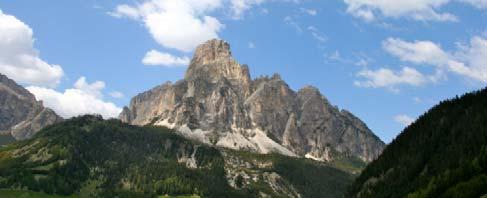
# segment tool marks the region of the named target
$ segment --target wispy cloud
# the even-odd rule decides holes
[[[320,43],[324,43],[328,41],[328,38],[320,31],[314,26],[308,26],[308,28],[307,28],[310,32],[314,39],[320,42]]]
[[[303,13],[307,13],[305,14],[312,16],[316,16],[318,13],[319,12],[315,9],[302,8],[300,9]]]
[[[407,115],[401,114],[402,115],[397,115],[394,117],[394,121],[395,121],[400,124],[404,126],[408,126],[414,122],[415,120],[415,119]]]
[[[390,1],[364,0],[343,0],[347,5],[347,12],[356,17],[368,22],[376,21],[378,17],[383,17],[398,18],[402,17],[420,21],[446,21],[453,22],[458,21],[458,18],[453,14],[446,12],[441,12],[440,9],[451,1],[447,0],[420,0],[416,1],[406,0],[396,0],[392,2]]]

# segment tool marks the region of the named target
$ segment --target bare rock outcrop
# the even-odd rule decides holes
[[[376,158],[381,152],[385,145],[379,138],[372,133],[364,123],[347,111],[339,109],[331,104],[315,87],[307,86],[295,93],[277,73],[271,77],[260,77],[252,80],[247,66],[239,64],[232,56],[229,44],[221,40],[213,39],[197,47],[184,79],[174,83],[166,83],[136,96],[131,101],[129,106],[124,108],[119,117],[122,121],[137,125],[161,125],[176,129],[186,136],[207,143],[235,149],[254,151],[260,153],[276,152],[288,155],[308,157],[318,160],[328,161],[333,159],[334,154],[338,153],[358,157],[365,161],[370,161]]]
[[[60,117],[52,110],[43,106],[42,102],[36,100],[33,94],[4,75],[0,73],[0,133],[4,135],[11,134],[15,139],[20,140],[30,138],[39,130],[46,126],[62,121],[62,118]]]

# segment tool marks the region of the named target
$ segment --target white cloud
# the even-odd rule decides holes
[[[436,73],[430,77],[433,81],[444,78],[446,71],[449,71],[469,78],[480,82],[487,83],[487,65],[486,61],[487,53],[487,39],[481,36],[476,36],[471,38],[469,44],[460,44],[455,52],[448,52],[442,49],[441,46],[429,41],[420,41],[408,42],[400,39],[390,38],[383,42],[383,46],[385,50],[394,56],[398,57],[401,61],[410,62],[416,64],[424,64],[436,66]]]
[[[118,107],[113,103],[104,101],[102,91],[105,87],[105,83],[101,81],[97,81],[93,83],[87,83],[85,77],[81,77],[76,82],[73,88],[67,89],[63,92],[59,92],[55,90],[47,88],[35,86],[30,86],[26,88],[35,95],[38,100],[42,100],[45,106],[51,108],[62,117],[67,118],[74,116],[85,114],[99,114],[106,118],[117,117],[122,109]]]
[[[430,41],[423,41],[407,42],[400,39],[394,38],[389,38],[383,42],[382,45],[385,50],[391,54],[397,57],[401,60],[411,62],[417,64],[426,64],[435,65],[439,66],[446,63],[449,59],[448,54],[438,45]]]
[[[301,8],[301,11],[311,16],[316,16],[318,13],[318,11],[314,9],[311,9]]]
[[[113,11],[108,14],[117,18],[124,18],[124,17],[142,22],[155,40],[162,46],[186,52],[193,50],[196,46],[208,40],[219,37],[219,33],[225,26],[216,17],[212,16],[218,10],[229,10],[232,18],[237,19],[241,18],[244,12],[267,1],[268,0],[170,0],[146,0],[141,3],[134,5],[120,4]],[[281,0],[285,2],[291,0]]]
[[[113,91],[109,93],[110,96],[114,98],[123,98],[124,96],[124,94],[118,91]]]
[[[140,16],[139,11],[139,10],[135,8],[128,5],[123,4],[118,6],[117,6],[115,11],[113,12],[109,12],[108,14],[115,17],[120,18],[125,17],[123,16],[128,17],[132,19],[139,19]]]
[[[395,72],[389,69],[385,68],[381,68],[374,71],[365,69],[358,73],[359,77],[365,78],[365,81],[355,81],[354,85],[361,87],[382,88],[388,88],[392,91],[396,92],[399,90],[395,87],[402,84],[417,86],[423,85],[427,80],[425,76],[415,69],[410,67],[404,67],[401,71]]]
[[[145,26],[156,41],[162,46],[188,52],[194,49],[197,45],[214,38],[218,38],[218,33],[225,26],[219,20],[207,14],[222,6],[222,0],[180,0],[176,1],[156,0],[150,0],[136,6],[132,6],[124,4],[117,6],[115,10],[111,15],[119,17],[126,17],[143,22]]]
[[[18,82],[32,85],[54,87],[58,85],[63,75],[63,69],[58,65],[52,65],[46,62],[39,57],[39,52],[34,47],[33,31],[30,27],[12,15],[4,14],[0,9],[0,72]]]
[[[382,16],[395,18],[404,17],[420,21],[458,21],[457,17],[449,13],[445,13],[439,12],[439,9],[450,2],[450,0],[376,0],[343,0],[347,5],[347,12],[354,16],[370,22],[376,19],[378,15]]]
[[[394,118],[394,120],[398,123],[399,123],[404,126],[408,126],[414,122],[415,120],[416,119],[412,118],[409,116],[401,114],[402,115],[396,115]]]
[[[102,98],[103,96],[102,92],[101,92],[105,87],[105,83],[102,81],[96,81],[90,84],[87,82],[85,77],[81,77],[75,82],[74,87],[76,89],[81,90],[86,93],[90,95],[94,96],[97,98]]]
[[[148,52],[147,52],[145,56],[142,61],[143,64],[148,65],[158,65],[170,67],[179,66],[187,66],[191,60],[187,57],[177,57],[171,54],[157,51],[156,50],[152,50]]]
[[[246,11],[252,7],[253,6],[261,4],[265,2],[267,0],[230,0],[230,6],[232,10],[233,13],[233,17],[237,19],[241,17],[245,11]]]
[[[455,60],[450,60],[448,64],[451,71],[456,73],[487,84],[487,39],[479,36],[471,38],[469,45],[460,46],[460,49],[454,53],[453,58]]]

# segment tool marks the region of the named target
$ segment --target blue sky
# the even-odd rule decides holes
[[[316,86],[334,105],[352,112],[365,122],[383,141],[389,142],[411,121],[442,100],[484,87],[487,81],[487,0],[399,0],[395,1],[351,0],[200,0],[172,1],[168,0],[108,1],[85,0],[61,1],[37,1],[18,0],[0,2],[0,48],[0,71],[24,85],[47,105],[66,117],[82,113],[100,113],[106,116],[114,116],[120,108],[129,103],[131,97],[166,81],[175,81],[182,78],[195,45],[209,38],[217,37],[228,41],[231,45],[234,57],[242,64],[248,64],[253,77],[278,73],[296,90],[306,85]]]

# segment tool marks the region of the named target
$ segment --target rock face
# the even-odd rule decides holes
[[[36,101],[34,95],[4,75],[0,73],[0,134],[11,134],[15,139],[20,140],[30,138],[38,131],[44,127],[51,124],[62,121],[62,120],[53,110],[44,107],[40,101]]]
[[[339,109],[331,105],[318,89],[308,86],[295,93],[276,73],[271,77],[262,77],[252,80],[247,65],[241,65],[232,57],[229,44],[221,40],[214,39],[201,45],[197,48],[187,71],[184,79],[173,84],[169,82],[135,96],[131,101],[129,107],[125,107],[119,117],[122,121],[137,125],[161,125],[177,129],[185,136],[213,145],[242,150],[247,150],[263,153],[276,152],[292,156],[301,156],[324,161],[332,160],[334,155],[338,153],[358,157],[365,161],[371,161],[379,155],[385,146],[383,142],[369,130],[364,123],[347,111]]]

